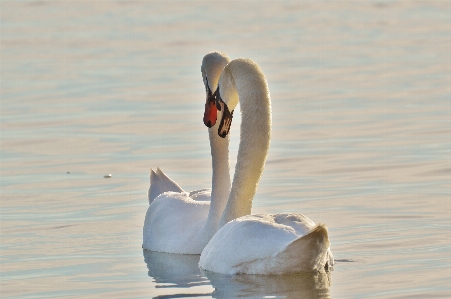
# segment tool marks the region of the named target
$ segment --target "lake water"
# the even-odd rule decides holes
[[[0,295],[6,298],[152,298],[451,298],[451,1],[325,1],[263,2],[1,1],[1,200]],[[198,256],[180,256],[142,251],[142,225],[148,204],[149,169],[159,166],[186,190],[209,187],[211,180],[210,158],[207,130],[202,121],[205,97],[200,70],[202,56],[213,50],[225,51],[231,58],[246,57],[257,61],[266,75],[272,95],[273,133],[267,164],[254,200],[253,213],[299,212],[328,225],[336,266],[330,276],[309,274],[265,277],[248,275],[230,276],[202,272],[197,268]],[[237,115],[231,128],[231,162],[236,161],[240,119]]]

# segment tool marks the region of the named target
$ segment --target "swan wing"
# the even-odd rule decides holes
[[[274,215],[247,215],[229,222],[220,229],[213,237],[204,249],[201,255],[199,265],[202,269],[225,274],[236,274],[240,273],[253,274],[264,274],[268,271],[265,265],[270,258],[283,247],[284,247],[297,237],[296,231],[292,228],[274,221]]]
[[[313,221],[301,214],[276,214],[274,215],[250,215],[241,217],[228,223],[217,232],[204,249],[201,255],[199,265],[202,269],[225,274],[279,274],[300,272],[317,271],[323,269],[326,262],[329,243],[327,229],[324,225],[315,225]]]
[[[175,182],[171,179],[158,167],[156,172],[151,169],[150,176],[150,186],[148,191],[148,195],[149,205],[161,194],[168,191],[179,192],[184,192],[184,190]]]
[[[205,201],[196,201],[189,197],[187,192],[165,192],[156,198],[148,208],[145,218],[143,232],[143,248],[154,251],[184,254],[200,254],[203,248],[208,241],[203,239],[203,229],[208,215],[210,203]]]

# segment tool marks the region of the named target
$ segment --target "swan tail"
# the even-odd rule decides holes
[[[326,272],[330,271],[333,264],[333,257],[329,249],[330,245],[327,227],[323,224],[318,224],[309,232],[305,235],[291,242],[283,249],[276,254],[278,262],[286,263],[291,272],[307,272],[311,271]],[[330,264],[332,259],[332,265]]]
[[[153,202],[156,197],[165,192],[169,191],[180,192],[184,192],[184,190],[175,182],[166,175],[161,169],[157,167],[156,173],[152,168],[150,174],[150,186],[148,192],[148,196],[149,206]]]

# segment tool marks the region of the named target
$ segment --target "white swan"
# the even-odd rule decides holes
[[[199,265],[202,269],[225,274],[278,274],[315,271],[324,272],[330,269],[333,263],[333,258],[329,248],[328,232],[326,226],[321,224],[317,225],[303,214],[249,215],[254,195],[264,167],[269,146],[271,127],[271,107],[269,91],[264,74],[256,63],[247,59],[236,59],[229,63],[219,79],[219,90],[217,96],[217,106],[222,112],[221,124],[217,131],[219,135],[225,137],[229,131],[234,107],[240,102],[242,115],[240,142],[234,178],[228,201],[220,222],[220,228],[204,249],[200,258]]]
[[[201,70],[207,93],[206,112],[204,119],[208,125],[216,125],[208,129],[209,133],[213,171],[212,180],[211,201],[209,200],[210,190],[204,189],[187,193],[157,168],[157,172],[151,172],[151,180],[156,186],[151,186],[149,190],[149,202],[151,202],[146,214],[143,230],[143,248],[154,251],[184,254],[200,254],[204,247],[217,230],[220,218],[225,207],[230,189],[229,161],[228,150],[229,140],[219,137],[217,133],[216,116],[215,95],[211,90],[215,91],[220,74],[230,60],[226,54],[219,52],[213,52],[206,55],[203,59]],[[177,191],[175,192],[166,192],[159,195],[154,200],[150,199],[161,191]]]

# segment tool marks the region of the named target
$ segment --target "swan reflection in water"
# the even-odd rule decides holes
[[[330,298],[329,292],[329,288],[331,284],[330,274],[322,273],[305,273],[286,275],[225,275],[202,270],[198,268],[199,255],[184,255],[163,253],[143,250],[144,259],[147,265],[149,276],[154,279],[157,289],[165,289],[165,295],[153,297],[156,298],[175,298],[190,297],[192,298],[210,296],[214,298],[261,298],[265,296],[276,296],[273,298]],[[202,286],[215,288],[213,292],[188,292],[187,288],[203,287]],[[167,295],[169,290],[174,293],[171,295]]]

